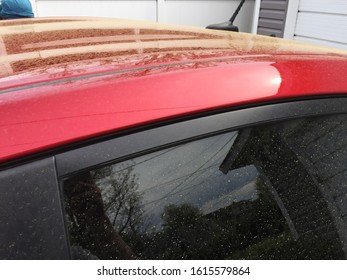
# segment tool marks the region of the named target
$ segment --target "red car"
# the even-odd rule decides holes
[[[1,53],[0,60],[0,165],[0,259],[345,259],[347,255],[347,52],[255,35],[131,21],[81,18],[41,18],[0,22]]]

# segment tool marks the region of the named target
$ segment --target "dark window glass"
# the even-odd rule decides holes
[[[125,259],[129,258],[148,259],[345,259],[347,250],[347,202],[346,170],[347,150],[347,115],[339,115],[326,117],[303,119],[243,129],[184,144],[91,171],[71,178],[63,183],[67,225],[70,236],[71,250],[74,258]]]

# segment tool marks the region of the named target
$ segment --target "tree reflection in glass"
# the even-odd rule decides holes
[[[64,183],[67,223],[74,256],[80,258],[82,254],[74,253],[74,248],[95,257],[105,259],[133,258],[146,259],[336,259],[345,258],[343,235],[346,224],[341,221],[342,214],[332,211],[336,205],[329,199],[333,192],[321,181],[319,172],[313,171],[316,164],[305,159],[310,158],[309,149],[319,133],[324,136],[323,131],[340,133],[344,128],[345,116],[338,119],[329,117],[299,120],[284,123],[248,128],[191,142],[97,169],[70,179]]]

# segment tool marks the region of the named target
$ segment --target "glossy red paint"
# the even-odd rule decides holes
[[[26,70],[10,73],[0,78],[0,162],[5,162],[23,156],[101,135],[176,117],[223,108],[231,108],[237,105],[326,94],[347,94],[347,81],[343,74],[347,69],[347,56],[331,50],[298,45],[275,39],[238,34],[231,38],[229,33],[214,31],[199,30],[198,36],[212,36],[212,39],[203,38],[200,47],[192,42],[165,41],[166,46],[148,53],[142,53],[137,50],[147,42],[135,42],[136,53],[124,53],[105,58],[94,56],[87,59],[67,61],[49,64],[43,61],[41,66],[26,66]],[[18,58],[12,56],[1,61],[3,69],[9,67],[10,61]],[[59,23],[53,26],[45,26],[35,25],[36,29],[63,28]],[[241,47],[247,40],[253,42],[253,47]],[[216,40],[216,36],[221,36],[220,42],[214,42],[212,48],[209,40]],[[77,47],[70,51],[89,52],[84,48]],[[229,49],[225,47],[231,41],[236,43]],[[131,22],[131,26],[135,25],[144,28],[141,24]],[[184,43],[186,47],[172,48]],[[117,22],[111,22],[110,25],[117,26]],[[194,45],[196,49],[191,49],[189,45]],[[16,63],[24,61],[21,57]],[[170,27],[170,32],[176,30]]]

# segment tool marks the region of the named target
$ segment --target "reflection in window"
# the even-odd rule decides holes
[[[346,130],[347,116],[341,116],[297,120],[278,124],[254,127],[215,136],[185,144],[91,171],[72,178],[64,182],[65,207],[72,254],[74,258],[126,259],[131,258],[148,259],[345,259],[347,236],[346,177],[347,137],[343,137]]]

